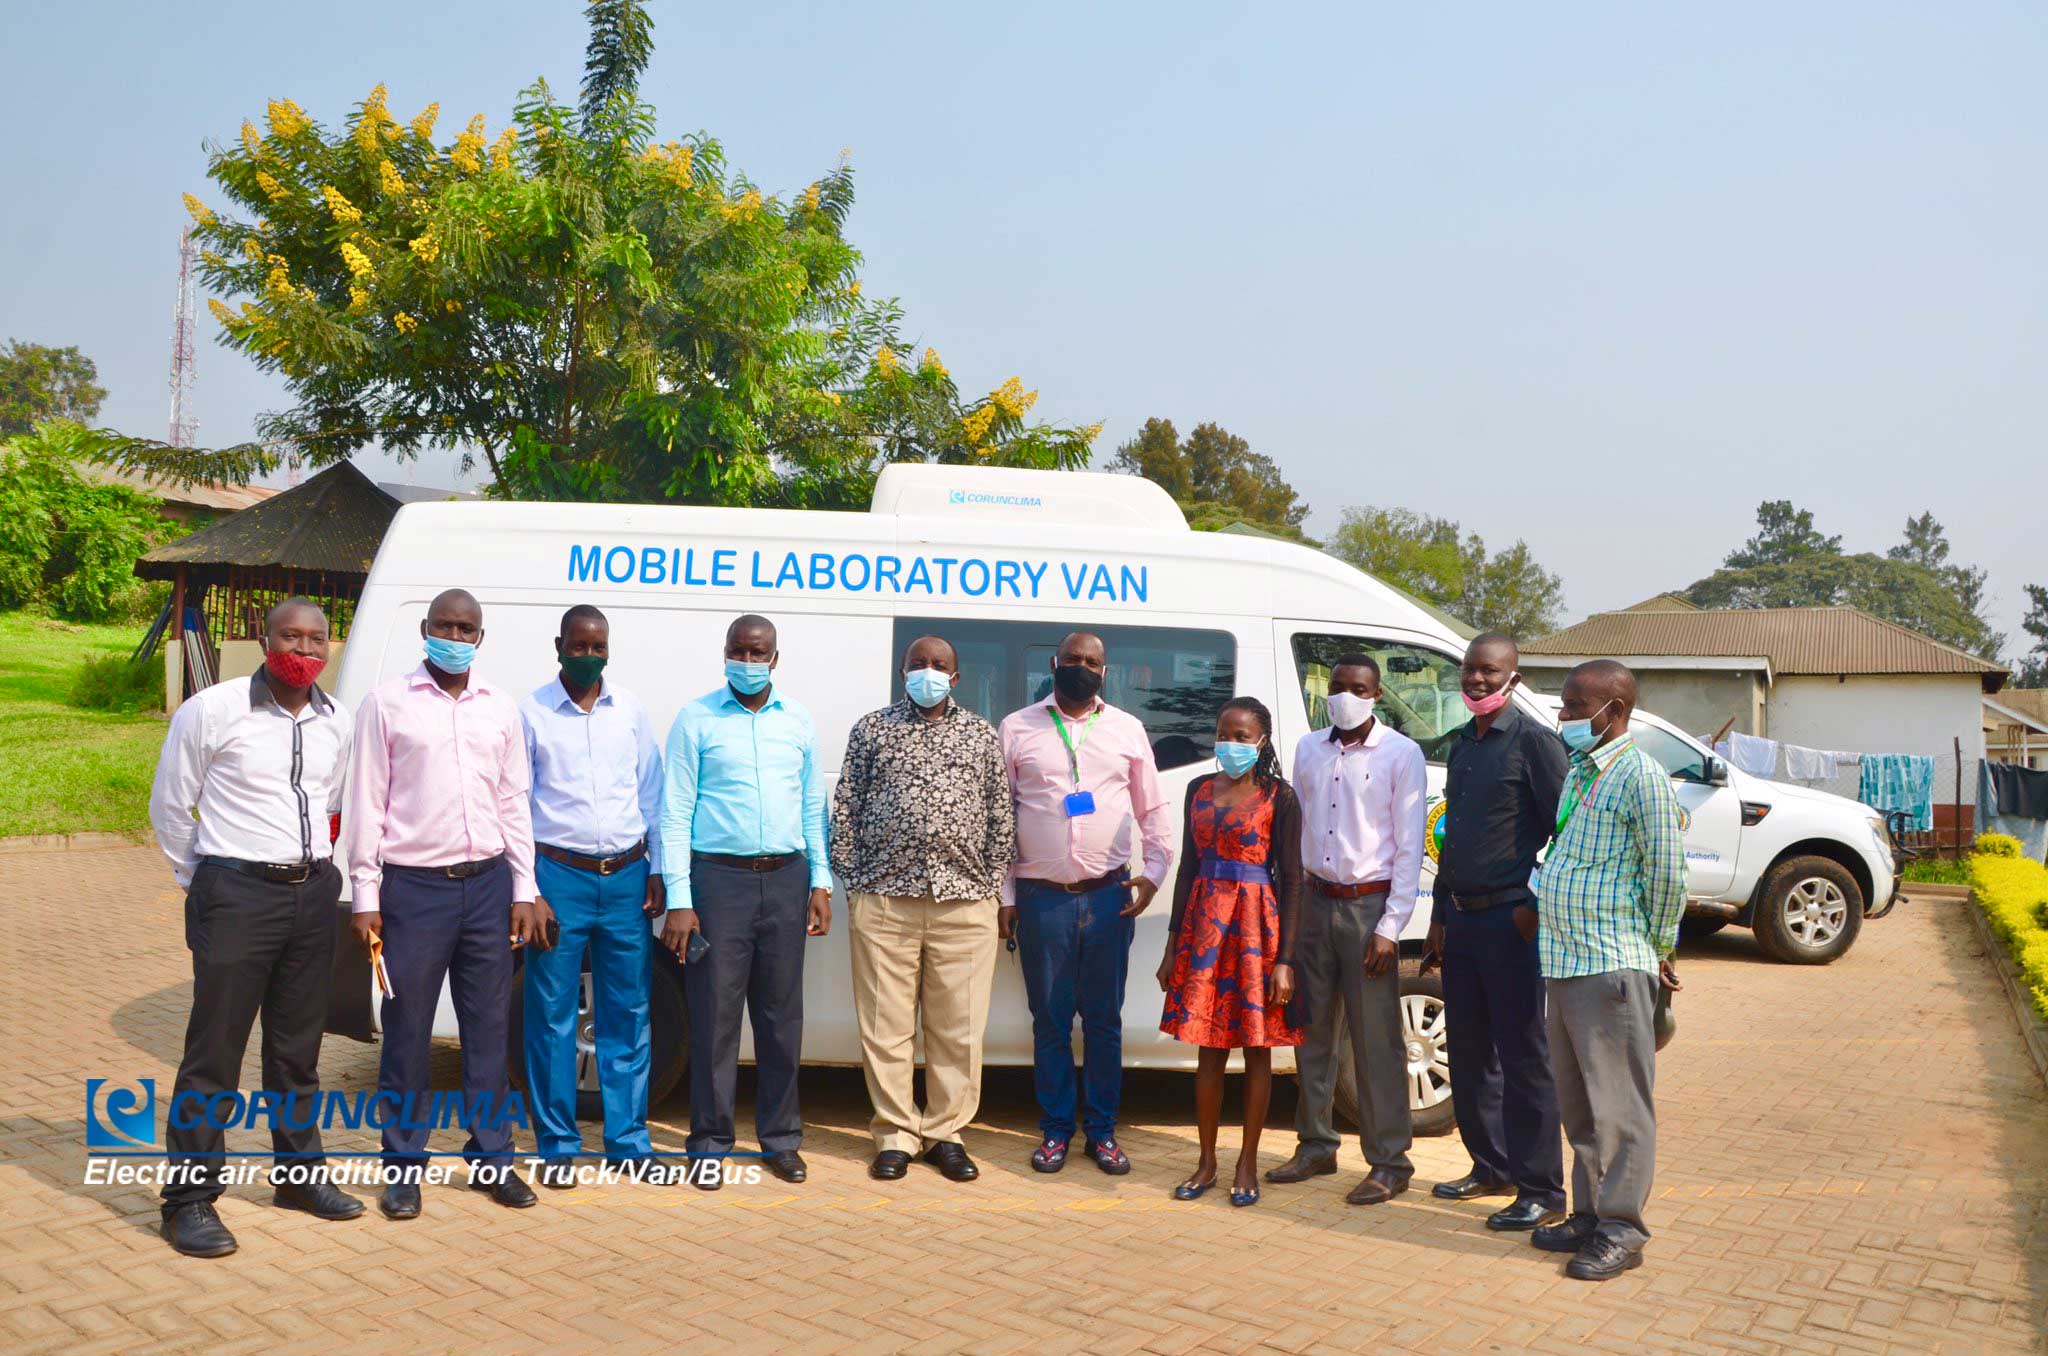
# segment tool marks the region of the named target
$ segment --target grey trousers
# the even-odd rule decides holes
[[[1652,1186],[1656,1133],[1653,1094],[1655,1063],[1653,1015],[1658,982],[1656,975],[1634,970],[1619,970],[1595,975],[1546,981],[1548,1035],[1563,1126],[1574,1155],[1571,1186],[1571,1211],[1598,1217],[1598,1232],[1632,1249],[1641,1247],[1650,1235],[1641,1217]]]
[[[682,969],[690,1026],[691,1127],[685,1147],[693,1155],[725,1155],[735,1147],[736,1085],[743,1010],[751,1019],[756,1067],[755,1124],[760,1149],[769,1153],[799,1149],[803,1135],[797,1081],[803,1024],[803,970],[807,941],[809,868],[801,855],[773,872],[759,873],[697,859],[689,867],[693,902],[710,952]]]
[[[1333,1120],[1338,1023],[1343,1021],[1348,1031],[1359,1098],[1362,1149],[1370,1166],[1410,1176],[1412,1129],[1406,1049],[1401,1023],[1398,966],[1369,981],[1362,971],[1367,944],[1383,914],[1387,897],[1384,891],[1350,900],[1328,898],[1310,881],[1304,889],[1300,915],[1301,936],[1295,949],[1297,980],[1310,1011],[1305,1041],[1297,1051],[1300,1091],[1296,1124],[1301,1149],[1334,1154],[1341,1143]]]

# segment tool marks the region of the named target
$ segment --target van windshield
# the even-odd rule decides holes
[[[1326,729],[1330,723],[1326,703],[1331,673],[1342,657],[1358,652],[1372,658],[1381,668],[1381,695],[1375,713],[1386,725],[1418,741],[1430,762],[1441,763],[1458,732],[1472,717],[1460,698],[1460,659],[1435,651],[1403,643],[1380,641],[1366,636],[1296,633],[1292,647],[1310,730]]]
[[[1051,692],[1051,665],[1061,639],[1076,629],[1088,629],[1103,638],[1108,662],[1102,698],[1137,717],[1148,731],[1157,764],[1162,771],[1212,758],[1216,713],[1235,691],[1235,638],[1228,632],[1182,628],[1088,625],[1081,628],[1070,622],[1000,621],[902,617],[896,620],[892,666],[919,635],[938,635],[951,642],[959,654],[961,671],[954,695],[961,705],[998,724],[1011,711],[1046,700]],[[891,674],[892,697],[902,697],[901,672]]]

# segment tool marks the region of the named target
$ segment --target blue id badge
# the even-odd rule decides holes
[[[1065,796],[1064,804],[1066,813],[1070,819],[1095,813],[1096,807],[1092,791],[1078,790]]]

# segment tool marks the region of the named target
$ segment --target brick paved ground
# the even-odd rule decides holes
[[[1269,1194],[1255,1210],[1166,1199],[1192,1159],[1187,1079],[1134,1078],[1126,1143],[1138,1167],[1118,1182],[1081,1163],[1048,1181],[1023,1164],[1036,1125],[1026,1077],[998,1072],[967,1143],[986,1168],[980,1183],[955,1188],[922,1167],[886,1190],[864,1178],[866,1112],[857,1074],[806,1075],[813,1180],[803,1189],[584,1188],[515,1214],[459,1189],[430,1191],[421,1221],[324,1224],[267,1207],[267,1190],[238,1188],[222,1205],[243,1249],[225,1262],[179,1259],[157,1238],[154,1199],[141,1189],[83,1187],[83,1078],[172,1075],[188,996],[178,903],[152,850],[128,848],[0,857],[9,950],[0,991],[0,1351],[270,1351],[294,1341],[325,1351],[849,1351],[1902,1352],[2041,1351],[2048,1320],[2048,1104],[1958,902],[1907,903],[1836,966],[1811,971],[1764,963],[1743,933],[1688,949],[1681,1036],[1662,1063],[1660,1177],[1647,1267],[1600,1288],[1564,1280],[1556,1260],[1480,1229],[1481,1206],[1451,1206],[1414,1192],[1388,1208],[1347,1208],[1340,1194],[1364,1165],[1347,1151],[1344,1176]],[[374,1050],[335,1041],[326,1060],[330,1087],[372,1083]],[[1454,1138],[1419,1144],[1420,1180],[1457,1175],[1466,1165]],[[657,1141],[680,1145],[681,1100],[657,1108]],[[1291,1147],[1285,1133],[1268,1140],[1268,1166]],[[340,1134],[329,1147],[366,1147],[367,1136]]]

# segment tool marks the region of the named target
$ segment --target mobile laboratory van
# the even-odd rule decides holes
[[[1252,694],[1272,709],[1283,766],[1301,735],[1328,726],[1323,700],[1332,664],[1350,650],[1371,653],[1384,670],[1379,718],[1419,741],[1430,757],[1432,838],[1441,816],[1442,751],[1469,717],[1458,695],[1462,639],[1428,612],[1374,579],[1315,550],[1267,538],[1194,532],[1164,490],[1135,476],[906,464],[883,470],[868,513],[560,503],[423,502],[402,507],[385,537],[352,620],[336,691],[354,709],[373,686],[421,662],[420,624],[435,593],[459,585],[482,601],[485,632],[477,670],[517,695],[543,686],[556,672],[551,642],[569,605],[591,602],[610,618],[612,651],[607,678],[637,693],[664,734],[681,706],[721,684],[723,635],[734,616],[757,611],[777,623],[781,653],[774,682],[813,714],[826,778],[835,783],[852,723],[902,695],[899,664],[909,640],[931,631],[950,639],[962,660],[955,699],[992,721],[1049,695],[1049,663],[1064,634],[1085,627],[1104,637],[1109,661],[1102,697],[1139,717],[1149,732],[1176,830],[1187,784],[1211,771],[1214,716],[1230,695]],[[1441,1132],[1452,1124],[1439,983],[1414,972],[1428,920],[1432,862],[1425,859],[1420,904],[1404,933],[1403,1009],[1417,1130]],[[828,937],[812,942],[805,969],[806,1063],[859,1064],[843,892]],[[1171,875],[1137,927],[1123,1011],[1127,1065],[1193,1070],[1194,1051],[1158,1031],[1162,1000],[1153,974],[1170,911]],[[656,947],[651,1095],[656,1103],[679,1082],[689,1057],[678,964]],[[1016,956],[1000,950],[986,1039],[988,1063],[1029,1065],[1032,1028]],[[329,1029],[365,1041],[376,1036],[373,983],[353,943],[341,946]],[[578,1029],[587,1114],[597,1114],[588,1002]],[[455,1013],[444,990],[435,1034],[456,1037]],[[1517,692],[1528,713],[1552,721],[1539,699]],[[1346,1059],[1339,1104],[1356,1107]],[[1706,849],[1733,865],[1732,842]],[[514,1011],[513,1068],[522,1064]]]

